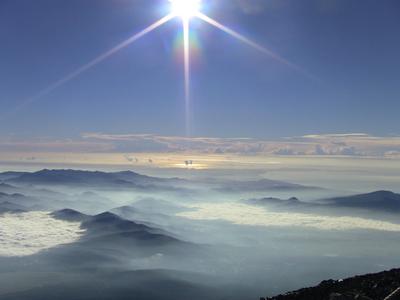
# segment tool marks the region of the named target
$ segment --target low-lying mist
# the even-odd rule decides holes
[[[113,173],[66,170],[45,170],[35,173],[17,173],[0,176],[0,299],[159,299],[258,299],[260,295],[271,295],[315,284],[326,278],[340,278],[360,273],[379,271],[399,265],[400,259],[397,254],[400,243],[400,224],[397,217],[400,210],[400,196],[387,191],[351,196],[336,197],[340,192],[321,188],[265,179],[249,180],[218,178],[187,179],[150,177],[131,172],[117,172]]]

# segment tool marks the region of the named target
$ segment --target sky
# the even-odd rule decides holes
[[[379,137],[400,135],[398,116],[400,109],[400,61],[397,56],[400,51],[400,5],[399,1],[315,0],[203,0],[204,13],[278,54],[300,68],[292,68],[261,53],[203,22],[196,20],[191,21],[192,49],[190,124],[190,135],[223,138],[245,137],[262,139],[332,133],[364,133]],[[81,137],[85,133],[130,134],[152,134],[166,136],[186,136],[182,51],[180,46],[181,26],[179,19],[173,20],[71,81],[20,109],[15,109],[42,90],[167,14],[169,3],[165,0],[68,0],[1,0],[0,5],[0,83],[0,137],[26,139],[46,137],[60,139]]]

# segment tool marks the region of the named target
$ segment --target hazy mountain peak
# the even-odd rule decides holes
[[[51,215],[56,218],[59,219],[70,221],[82,221],[90,217],[77,211],[72,209],[64,209],[53,212]]]
[[[121,218],[115,214],[114,214],[110,212],[104,212],[97,215],[93,216],[93,219],[100,221],[109,222],[118,220],[118,221],[123,219]]]
[[[392,212],[400,211],[400,195],[390,191],[382,190],[371,192],[370,193],[360,194],[349,196],[338,197],[321,200],[320,203],[325,204],[336,206],[349,207],[378,210]]]

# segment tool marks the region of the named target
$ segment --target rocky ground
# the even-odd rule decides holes
[[[309,288],[300,289],[300,290],[277,296],[268,298],[260,298],[260,300],[357,300],[400,300],[400,290],[398,289],[400,286],[400,269],[394,269],[389,271],[373,274],[358,276],[342,280],[329,280],[321,282],[318,286]]]

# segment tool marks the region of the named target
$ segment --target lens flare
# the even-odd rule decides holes
[[[132,36],[118,45],[104,53],[100,55],[91,61],[83,65],[74,71],[65,76],[39,92],[35,95],[25,100],[12,110],[0,116],[0,121],[11,115],[15,113],[34,102],[49,94],[60,87],[74,79],[83,73],[96,66],[97,65],[128,46],[172,19],[175,15],[169,14],[168,15],[160,19],[149,26],[143,30]]]
[[[265,47],[260,45],[246,37],[233,30],[228,27],[223,25],[215,20],[202,13],[198,12],[195,16],[211,25],[219,29],[228,34],[234,38],[245,44],[266,55],[281,63],[286,65],[291,68],[316,81],[320,80],[312,74],[303,69],[297,65],[289,61]]]
[[[189,136],[190,132],[190,29],[189,20],[185,18],[183,18],[183,24],[184,46],[184,78],[185,84],[184,82],[185,90],[185,101],[186,121],[186,132]]]
[[[154,30],[177,16],[182,19],[183,43],[184,84],[184,89],[186,112],[186,130],[189,136],[190,130],[190,107],[191,97],[190,86],[191,76],[190,72],[191,56],[191,41],[190,22],[192,18],[197,18],[223,31],[243,43],[248,45],[282,63],[294,69],[315,80],[320,81],[316,77],[294,64],[268,49],[262,46],[202,13],[202,0],[169,0],[171,12],[167,15],[125,41],[94,59],[63,78],[57,81],[34,96],[24,101],[20,104],[12,111],[0,116],[0,121],[23,108],[29,105],[52,92],[87,71],[116,53]]]

